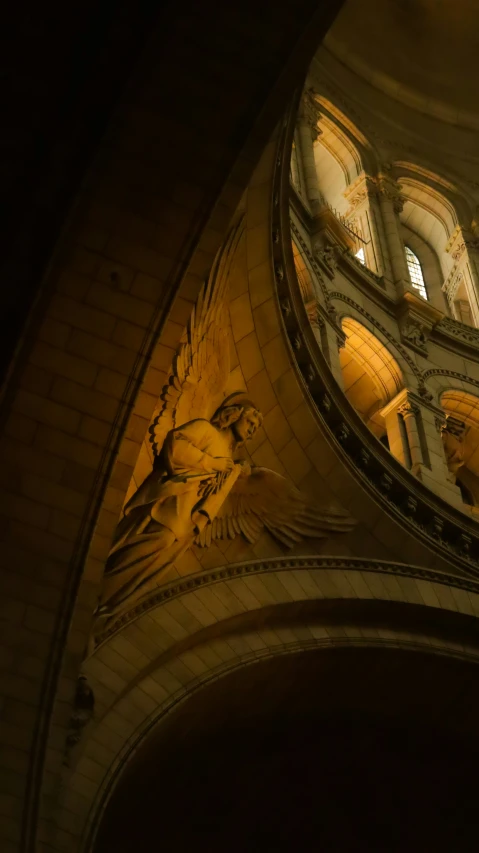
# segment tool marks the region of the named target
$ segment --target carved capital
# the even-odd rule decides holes
[[[427,342],[430,330],[421,323],[409,318],[401,325],[401,335],[403,342],[410,345],[414,348],[421,351],[423,354],[427,355]]]
[[[380,197],[387,199],[392,202],[393,208],[396,214],[399,214],[403,208],[405,200],[401,193],[401,187],[390,175],[380,174],[377,181],[377,191]]]
[[[478,251],[479,247],[479,240],[472,235],[470,231],[457,225],[455,229],[446,244],[445,251],[451,255],[456,264],[461,260],[466,250],[469,251]]]
[[[345,190],[343,194],[350,206],[345,217],[349,218],[360,206],[365,200],[375,198],[377,194],[377,186],[375,180],[364,172]]]
[[[409,399],[399,406],[397,410],[400,415],[405,419],[409,417],[416,417],[419,413],[420,410],[418,406]]]
[[[442,425],[442,432],[447,433],[454,437],[460,441],[462,441],[465,435],[466,429],[466,423],[451,415],[446,415]]]

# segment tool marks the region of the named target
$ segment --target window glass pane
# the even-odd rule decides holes
[[[407,263],[412,285],[419,293],[421,297],[427,300],[428,298],[427,292],[422,272],[420,261],[407,245],[405,249]]]
[[[365,255],[364,248],[362,247],[355,253],[355,257],[363,264],[365,264]]]

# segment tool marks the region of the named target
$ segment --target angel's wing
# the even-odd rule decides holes
[[[158,455],[169,431],[193,419],[205,417],[209,419],[215,411],[215,402],[221,401],[230,373],[230,359],[228,333],[227,301],[226,296],[229,269],[244,227],[241,220],[232,230],[224,246],[216,258],[208,280],[201,290],[187,326],[185,338],[180,345],[173,361],[172,369],[168,382],[163,388],[160,398],[162,405],[160,413],[153,421],[149,431],[154,453]]]
[[[314,507],[288,480],[269,469],[259,467],[253,469],[249,477],[239,478],[213,521],[203,529],[195,541],[198,545],[206,547],[215,539],[233,539],[238,534],[242,534],[250,544],[255,544],[264,528],[285,546],[290,547],[305,537],[323,537],[338,533],[346,533],[353,529],[355,521],[348,513],[341,510]]]

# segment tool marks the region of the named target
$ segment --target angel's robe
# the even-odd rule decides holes
[[[240,466],[226,477],[214,471],[214,457],[232,457],[236,444],[230,429],[221,430],[205,419],[197,419],[169,432],[156,466],[125,507],[125,516],[118,526],[113,546],[106,565],[100,607],[110,614],[119,610],[139,589],[142,595],[147,592],[146,583],[156,577],[160,570],[170,565],[193,541],[198,532],[198,524],[207,523],[214,515],[229,492],[239,473]],[[219,484],[212,495],[200,497],[207,481]]]

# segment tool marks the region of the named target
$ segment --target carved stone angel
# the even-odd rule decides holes
[[[291,546],[305,536],[322,536],[349,531],[354,525],[349,515],[341,511],[315,510],[285,478],[268,469],[251,467],[236,454],[262,423],[262,414],[242,391],[223,398],[230,372],[227,308],[225,294],[227,278],[224,252],[217,262],[192,314],[185,337],[176,355],[169,380],[161,395],[162,409],[149,429],[155,458],[153,470],[127,504],[107,562],[97,616],[104,625],[154,589],[167,569],[193,544],[206,547],[215,539],[233,538],[241,534],[251,543],[256,542],[264,528],[286,546]]]

